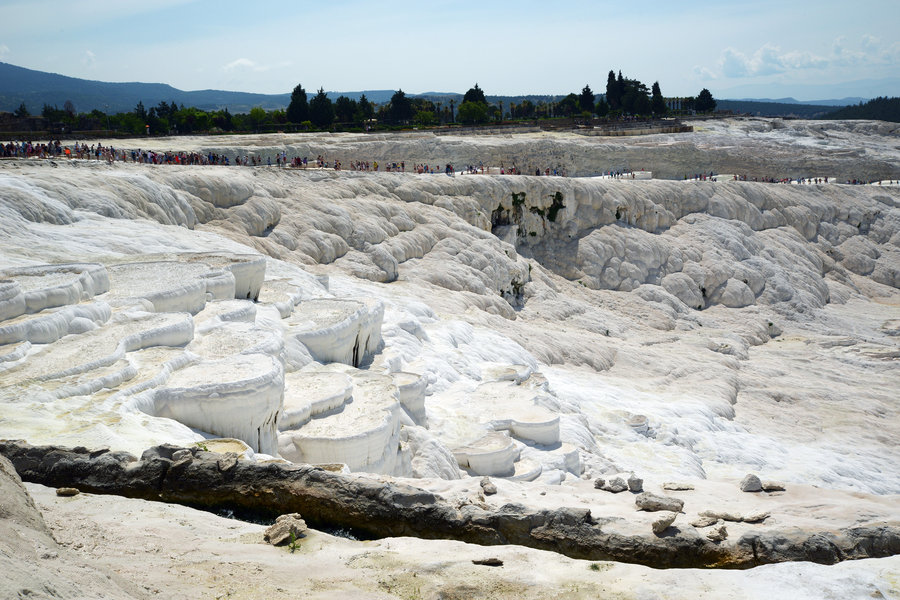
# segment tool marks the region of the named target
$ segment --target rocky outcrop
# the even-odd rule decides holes
[[[8,460],[0,455],[0,574],[0,598],[103,598],[111,600],[130,600],[149,597],[114,573],[106,571],[96,565],[87,563],[80,557],[58,544],[21,480]]]
[[[180,503],[213,510],[228,509],[240,514],[270,518],[299,511],[310,525],[347,528],[362,537],[409,536],[434,539],[453,539],[485,545],[514,544],[555,551],[576,558],[630,562],[656,567],[749,567],[766,563],[801,560],[830,564],[847,559],[887,556],[900,553],[900,528],[892,525],[860,526],[833,531],[786,530],[782,532],[746,534],[734,541],[714,543],[692,528],[659,538],[650,534],[628,535],[613,530],[617,519],[594,516],[584,508],[533,509],[514,503],[491,509],[482,505],[453,503],[425,490],[397,482],[341,475],[308,465],[259,464],[193,448],[188,449],[165,445],[148,449],[139,460],[128,453],[104,450],[72,449],[0,441],[0,453],[8,457],[24,480],[56,487],[71,486],[86,492],[114,494],[151,500]]]

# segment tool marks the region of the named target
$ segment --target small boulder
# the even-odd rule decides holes
[[[650,511],[648,512],[662,511],[681,512],[684,502],[680,499],[671,497],[661,496],[648,492],[644,492],[635,497],[635,503],[639,510]]]
[[[193,455],[190,449],[185,448],[173,452],[172,457],[172,462],[179,462],[187,459],[192,461]]]
[[[671,482],[666,482],[662,484],[662,488],[669,491],[690,491],[695,489],[693,485],[685,483]]]
[[[734,522],[739,522],[743,521],[743,516],[738,513],[734,513],[726,511],[720,511],[706,510],[699,513],[700,517],[710,518],[718,521],[720,520]]]
[[[274,524],[267,529],[264,534],[264,539],[271,544],[277,546],[286,544],[291,541],[292,535],[294,540],[301,538],[307,529],[306,524],[299,513],[292,513],[279,516],[276,520]]]
[[[489,566],[495,567],[499,566],[503,566],[503,561],[495,557],[483,559],[475,559],[471,562],[476,565]]]
[[[498,491],[496,485],[487,477],[483,477],[480,482],[480,485],[483,491],[486,496],[497,494]]]
[[[594,480],[594,488],[597,489],[604,489],[605,484],[605,480],[602,478],[598,478]]]
[[[711,526],[716,524],[719,520],[712,516],[700,516],[689,524],[696,528],[703,528]]]
[[[761,484],[763,491],[770,492],[781,491],[785,491],[786,487],[782,483],[771,481],[763,481]]]
[[[751,513],[747,515],[743,516],[743,522],[752,524],[757,523],[761,523],[770,516],[770,512],[758,512],[754,513]]]
[[[611,479],[606,485],[603,489],[606,491],[614,493],[619,493],[629,489],[627,482],[621,477],[618,476]]]
[[[237,454],[232,452],[228,452],[221,457],[217,461],[217,466],[220,472],[225,473],[229,472],[237,466],[238,458],[239,458]]]
[[[655,534],[659,535],[675,521],[678,513],[674,512],[666,512],[652,522],[652,529]]]
[[[627,478],[627,483],[629,491],[636,493],[643,492],[643,479],[632,474]]]
[[[723,541],[727,538],[727,531],[724,523],[720,521],[720,524],[711,531],[706,535],[707,539],[715,543]]]
[[[758,492],[763,490],[762,485],[759,477],[753,474],[748,474],[741,480],[740,487],[741,491],[746,492]]]
[[[70,487],[62,487],[56,489],[56,495],[62,497],[71,497],[79,494],[80,490]]]

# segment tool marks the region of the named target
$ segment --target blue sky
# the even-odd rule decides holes
[[[216,89],[283,94],[301,82],[307,90],[403,89],[410,93],[433,91],[463,92],[476,82],[489,94],[558,93],[578,92],[587,83],[597,93],[604,91],[607,71],[615,69],[649,84],[659,80],[664,96],[693,95],[706,86],[717,97],[795,97],[802,100],[848,95],[900,95],[900,4],[897,0],[817,1],[691,1],[597,2],[575,1],[554,5],[536,1],[461,3],[439,1],[382,3],[351,0],[267,3],[179,0],[58,2],[46,0],[0,1],[0,61],[34,69],[94,80],[160,82],[185,90]],[[836,85],[861,80],[890,80],[856,92],[861,86]]]

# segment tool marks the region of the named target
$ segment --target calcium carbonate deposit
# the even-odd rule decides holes
[[[693,133],[607,139],[567,133],[480,135],[283,135],[114,141],[116,146],[260,156],[325,156],[327,160],[454,164],[456,175],[268,167],[154,165],[70,160],[0,161],[0,438],[67,446],[106,447],[136,454],[155,444],[233,444],[245,460],[325,464],[362,477],[397,478],[462,502],[582,507],[611,520],[610,531],[665,535],[676,527],[725,544],[758,532],[900,524],[900,133],[893,123],[748,120],[701,122]],[[677,574],[603,562],[623,585],[605,589],[628,597],[705,597],[709,589],[728,590],[723,596],[768,598],[777,586],[798,586],[792,597],[900,597],[895,556],[826,566],[798,563],[679,579]],[[577,579],[579,592],[595,598],[588,563],[569,559],[538,578],[519,552],[405,539],[396,543],[397,560],[422,569],[434,551],[453,557],[505,552],[510,597],[524,597],[512,583],[532,578],[538,598]],[[640,490],[678,497],[685,506],[673,521],[652,523],[658,515],[634,510]],[[460,173],[466,165],[514,166],[525,173],[560,165],[569,177]],[[329,585],[348,594],[368,592],[357,576],[335,574]],[[740,491],[747,474],[758,476],[762,492]],[[185,579],[162,598],[196,592]],[[35,488],[40,506],[53,515],[53,501]],[[245,559],[280,569],[247,547]],[[483,476],[489,476],[498,493],[481,494]],[[379,597],[417,597],[381,587]],[[618,170],[635,171],[635,178],[600,176]],[[475,597],[490,589],[473,575]],[[422,597],[441,597],[434,579]]]

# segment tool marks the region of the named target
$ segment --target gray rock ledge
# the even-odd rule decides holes
[[[52,487],[73,487],[87,493],[108,494],[188,505],[209,510],[223,510],[272,519],[282,514],[299,512],[311,527],[345,527],[364,537],[412,536],[427,539],[452,539],[483,545],[512,544],[553,551],[578,559],[630,562],[658,568],[716,567],[745,568],[773,562],[804,561],[832,564],[842,560],[900,555],[900,527],[884,524],[820,531],[791,529],[742,535],[739,539],[713,543],[694,528],[672,528],[670,534],[660,537],[647,533],[630,535],[603,530],[616,519],[595,517],[585,508],[535,509],[516,504],[487,509],[472,504],[457,506],[430,492],[403,483],[378,481],[334,473],[310,465],[260,464],[241,460],[222,469],[220,454],[162,444],[144,452],[140,460],[126,452],[30,445],[21,441],[0,441],[0,453],[10,460],[23,480]]]

